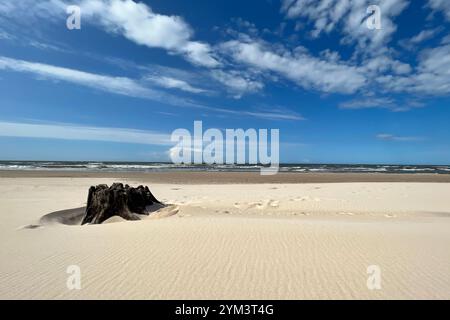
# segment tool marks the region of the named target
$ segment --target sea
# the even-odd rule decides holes
[[[94,162],[62,161],[0,161],[0,170],[27,170],[70,171],[93,172],[155,172],[188,171],[231,172],[247,172],[260,171],[262,166],[254,165],[182,165],[170,163],[152,162]],[[450,165],[399,165],[379,164],[375,165],[361,164],[280,164],[279,172],[320,172],[343,173],[407,173],[450,174]]]

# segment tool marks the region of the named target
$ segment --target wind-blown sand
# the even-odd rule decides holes
[[[158,199],[170,205],[142,221],[130,222],[113,219],[102,225],[88,226],[63,225],[54,219],[40,220],[42,216],[55,211],[83,207],[86,201],[88,187],[95,184],[116,182],[118,178],[55,178],[0,178],[0,298],[65,299],[133,299],[398,299],[450,299],[450,183],[383,182],[379,183],[231,184],[150,184],[133,178],[122,181],[134,185],[146,183]],[[81,268],[82,290],[68,290],[66,268],[76,264]],[[370,264],[381,267],[382,290],[369,290],[366,284]]]

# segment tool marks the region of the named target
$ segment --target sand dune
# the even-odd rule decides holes
[[[450,251],[448,247],[450,240],[450,183],[349,183],[327,184],[241,184],[206,185],[156,184],[150,186],[154,195],[168,205],[142,221],[129,222],[113,218],[102,225],[82,226],[74,225],[81,213],[85,204],[88,187],[93,184],[110,183],[117,180],[102,178],[3,178],[0,182],[0,242],[0,298],[65,299],[131,298],[152,299],[392,299],[400,298],[423,299],[433,298],[450,299]],[[66,268],[74,264],[81,268],[82,290],[68,290]],[[376,264],[381,270],[381,290],[369,290],[367,286],[367,267]],[[140,181],[126,180],[128,184],[139,185]],[[41,218],[51,212],[55,214]]]

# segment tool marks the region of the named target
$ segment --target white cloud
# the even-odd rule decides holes
[[[413,74],[407,76],[398,76],[388,75],[377,78],[377,80],[386,89],[397,92],[405,92],[434,95],[443,95],[450,94],[450,44],[423,51],[419,56],[419,63],[417,69]]]
[[[132,41],[138,44],[153,48],[162,48],[172,53],[183,55],[186,59],[195,64],[207,67],[218,67],[220,64],[213,54],[210,45],[205,43],[191,40],[193,36],[193,32],[190,26],[179,16],[171,16],[154,13],[150,7],[143,3],[138,3],[131,0],[83,0],[80,5],[82,10],[83,16],[88,18],[91,23],[99,24],[104,27],[107,31],[120,34]]]
[[[364,73],[359,68],[340,62],[322,60],[310,55],[302,50],[298,50],[294,52],[285,51],[280,53],[260,42],[243,42],[234,40],[224,43],[221,48],[224,52],[230,55],[236,62],[245,64],[263,71],[268,71],[277,73],[295,82],[306,89],[313,88],[324,92],[353,93],[364,86],[367,82]]]
[[[446,44],[450,44],[450,34],[442,38],[441,43],[442,45]]]
[[[436,11],[442,11],[447,20],[450,20],[450,1],[446,0],[428,0],[428,6],[432,9]]]
[[[398,74],[406,74],[411,73],[412,69],[410,65],[394,59],[386,55],[379,55],[381,56],[372,57],[365,60],[361,68],[364,69],[367,74],[374,78],[382,74],[386,73],[393,74],[391,73]]]
[[[306,119],[302,116],[296,113],[292,112],[286,112],[282,113],[278,112],[250,111],[243,111],[242,114],[255,117],[262,118],[268,120],[282,120],[301,121]]]
[[[359,109],[380,108],[392,108],[394,105],[394,101],[391,99],[380,97],[382,98],[372,97],[367,97],[369,98],[351,100],[340,104],[339,107],[342,109]]]
[[[435,36],[439,31],[439,29],[428,29],[422,31],[410,39],[411,42],[415,44],[422,42],[431,38]]]
[[[408,111],[415,108],[420,108],[425,105],[420,101],[412,99],[396,99],[387,97],[379,96],[371,96],[363,98],[358,98],[338,104],[340,109],[354,110],[361,109],[367,109],[378,108],[387,109],[393,112],[403,112]]]
[[[7,137],[38,138],[86,141],[102,141],[122,143],[127,143],[153,145],[162,145],[160,146],[172,145],[170,139],[170,135],[156,132],[140,130],[121,128],[93,127],[68,124],[61,123],[57,124],[26,123],[10,122],[0,122],[0,136]]]
[[[423,141],[424,139],[423,137],[405,136],[399,136],[391,134],[386,133],[382,133],[377,135],[376,134],[376,138],[380,140],[387,141],[410,142],[415,141]]]
[[[0,12],[6,16],[11,17],[16,17],[21,16],[23,19],[22,23],[33,23],[43,18],[56,17],[61,14],[60,18],[64,18],[66,10],[67,5],[61,0],[45,0],[41,1],[29,0],[22,0],[18,1],[4,1],[0,2]]]
[[[403,47],[408,50],[412,50],[419,44],[434,37],[440,32],[442,31],[442,28],[436,28],[432,29],[429,29],[423,30],[411,38],[409,39],[404,39],[399,41],[399,44]]]
[[[253,79],[248,75],[241,71],[237,71],[233,70],[230,71],[214,70],[211,72],[211,76],[222,84],[233,94],[235,98],[241,98],[245,94],[258,92],[264,88],[264,84],[260,81]]]
[[[10,40],[14,39],[14,36],[9,33],[5,31],[0,29],[0,40]]]
[[[132,70],[144,73],[144,79],[160,87],[171,89],[178,89],[186,92],[195,93],[202,93],[212,95],[226,91],[235,98],[240,98],[244,95],[254,93],[261,91],[264,87],[263,79],[259,73],[246,70],[230,70],[218,69],[196,70],[186,70],[158,65],[138,65],[130,61],[121,59],[101,57],[101,59],[126,70]]]
[[[138,64],[129,60],[111,57],[98,56],[94,55],[95,59],[102,60],[127,71],[137,72],[143,75],[143,80],[151,84],[168,89],[175,89],[191,93],[206,94],[213,94],[213,89],[209,80],[209,72],[212,70],[203,70],[199,71],[195,70],[187,70],[153,64]],[[208,78],[206,82],[204,78]]]
[[[207,90],[198,88],[191,85],[185,81],[180,79],[172,78],[174,77],[155,75],[150,75],[144,78],[147,80],[161,87],[169,89],[178,89],[186,92],[193,93],[205,93],[209,92]]]
[[[215,112],[237,116],[241,116],[254,117],[269,120],[280,121],[278,120],[297,121],[305,120],[305,118],[299,114],[295,112],[287,110],[279,110],[267,111],[267,109],[258,109],[246,111],[242,110],[235,110],[218,107],[210,107],[206,106],[198,105],[198,109],[199,108],[209,111],[213,113]]]
[[[317,37],[324,33],[329,33],[332,31],[342,32],[344,36],[343,43],[357,43],[360,50],[364,50],[369,54],[374,53],[379,50],[389,41],[392,35],[396,30],[396,26],[393,21],[408,5],[408,0],[386,0],[376,3],[380,7],[382,18],[381,22],[382,26],[381,30],[371,30],[367,28],[365,21],[367,17],[367,8],[375,3],[369,0],[283,0],[281,10],[289,19],[302,19],[314,26],[311,36]]]

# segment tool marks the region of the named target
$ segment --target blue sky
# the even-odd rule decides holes
[[[148,1],[114,0],[68,1],[0,0],[0,160],[68,160],[169,161],[170,133],[177,128],[192,129],[194,120],[202,120],[204,128],[255,128],[280,129],[280,162],[331,163],[383,163],[450,164],[450,108],[450,1],[368,0],[286,0],[206,1],[158,0]],[[381,30],[370,30],[365,23],[367,6],[377,4],[381,10]],[[81,8],[81,30],[68,30],[66,7],[75,4]]]

